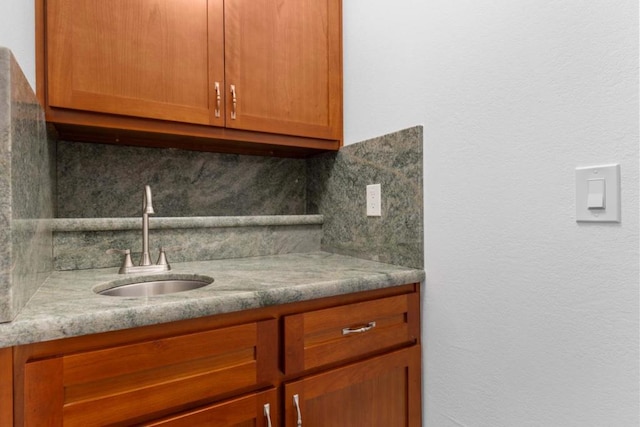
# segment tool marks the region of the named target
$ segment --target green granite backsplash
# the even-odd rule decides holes
[[[158,216],[170,217],[205,216],[294,215],[305,213],[306,167],[304,160],[188,151],[184,150],[120,146],[59,141],[57,145],[57,218],[92,218],[131,217],[140,215],[144,185],[150,185],[153,193],[153,204]]]
[[[411,128],[344,147],[339,152],[319,155],[307,161],[307,214],[319,213],[324,216],[322,250],[387,263],[422,269],[424,264],[423,219],[423,131],[421,126]],[[366,217],[366,185],[380,183],[382,191],[382,217]]]
[[[322,229],[322,250],[415,268],[423,268],[423,189],[422,127],[418,126],[344,147],[339,152],[319,155],[303,160],[182,151],[173,149],[160,149],[103,145],[59,141],[57,156],[57,216],[61,218],[130,217],[139,215],[143,184],[151,184],[157,214],[164,217],[185,216],[291,215],[318,214],[324,217]],[[382,218],[366,217],[365,212],[365,194],[366,184],[382,184]]]
[[[52,271],[52,236],[49,219],[53,216],[53,171],[55,166],[53,144],[47,137],[44,114],[30,86],[10,51],[0,47],[0,322],[11,321],[24,306]]]
[[[150,245],[152,261],[156,261],[159,246],[164,246],[169,263],[240,258],[295,253],[315,252],[320,250],[323,217],[319,215],[297,215],[293,216],[214,217],[154,218],[150,220]],[[131,250],[134,263],[139,262],[141,251],[141,222],[139,218],[127,218],[87,219],[56,219],[52,224],[54,229],[53,256],[55,270],[77,270],[121,266],[122,255],[115,254],[109,255],[105,252],[111,248]]]

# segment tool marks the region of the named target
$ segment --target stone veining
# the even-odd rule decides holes
[[[324,217],[322,250],[417,268],[423,268],[423,176],[422,127],[419,126],[344,147],[337,153],[323,154],[308,160],[307,199],[307,213],[321,213]],[[365,210],[366,185],[380,183],[382,188],[382,217],[367,217]]]
[[[35,292],[51,270],[51,231],[49,227],[53,211],[53,143],[48,139],[43,112],[31,88],[10,51],[0,47],[0,322],[11,321]]]
[[[179,218],[153,218],[149,225],[153,235],[152,257],[157,257],[157,250],[160,246],[165,247],[170,263],[235,258],[318,251],[322,234],[322,215],[306,216],[215,217]],[[141,254],[140,237],[140,218],[106,218],[102,219],[57,219],[52,221],[54,232],[53,252],[54,256],[54,270],[69,270],[111,267],[121,265],[121,255],[107,255],[106,250],[131,248],[133,260],[137,260]]]
[[[98,295],[93,290],[104,289],[106,283],[122,279],[116,268],[59,272],[53,272],[43,285],[13,322],[0,325],[0,347],[96,333],[237,311],[277,304],[282,304],[418,282],[424,279],[424,271],[322,252],[316,252],[216,261],[208,261],[174,264],[172,272],[164,273],[169,277],[173,274],[193,274],[213,277],[215,281],[206,287],[176,294],[149,297],[121,298]],[[153,277],[164,277],[161,273]]]
[[[136,214],[139,208],[139,197],[133,197],[142,183],[149,184],[154,190],[154,207],[165,216],[176,217],[192,216],[265,215],[293,215],[304,214],[306,167],[304,160],[198,152],[182,150],[119,146],[58,141],[57,156],[57,217],[64,218],[113,217],[130,217]]]

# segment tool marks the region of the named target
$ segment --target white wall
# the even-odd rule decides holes
[[[35,91],[35,29],[34,0],[0,0],[0,46],[9,48],[12,52],[32,87]]]
[[[425,426],[639,426],[639,324],[638,1],[474,0],[344,0],[345,95],[345,136],[348,144],[418,124],[424,124],[425,172],[425,256],[427,280],[424,304]],[[621,162],[623,221],[618,225],[576,224],[574,167]]]

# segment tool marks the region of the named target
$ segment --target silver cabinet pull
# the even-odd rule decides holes
[[[293,400],[297,413],[297,427],[301,427],[302,426],[302,422],[301,413],[299,402],[299,396],[300,395],[297,394],[293,395]]]
[[[342,335],[347,335],[357,333],[363,333],[371,330],[376,327],[376,323],[377,322],[374,321],[370,322],[365,326],[357,328],[344,328],[342,331]]]
[[[236,90],[235,85],[230,85],[230,89],[232,97],[232,104],[231,119],[235,120],[236,119],[237,101]]]
[[[216,94],[216,107],[214,111],[214,113],[215,117],[219,118],[221,115],[221,99],[220,84],[219,82],[215,82],[214,86]]]
[[[269,405],[268,403],[264,405],[264,415],[266,419],[267,423],[267,427],[272,427],[272,425],[270,417],[270,403]]]

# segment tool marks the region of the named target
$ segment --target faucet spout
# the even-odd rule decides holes
[[[143,197],[143,214],[155,214],[152,203],[152,196],[151,189],[149,185],[145,185],[145,191]]]
[[[158,272],[171,270],[170,264],[168,263],[165,252],[165,248],[160,247],[160,253],[156,265],[151,262],[149,250],[149,215],[155,214],[152,204],[152,193],[149,185],[145,185],[145,190],[143,195],[142,216],[142,254],[139,266],[134,266],[131,260],[130,253],[130,249],[123,250],[115,249],[111,249],[106,252],[110,254],[117,253],[121,253],[125,255],[123,264],[119,271],[120,274],[134,273],[139,272]]]
[[[142,253],[140,262],[140,266],[148,266],[152,264],[149,252],[149,214],[155,214],[152,204],[152,197],[151,190],[149,185],[145,185],[145,191],[143,197],[142,222]]]

